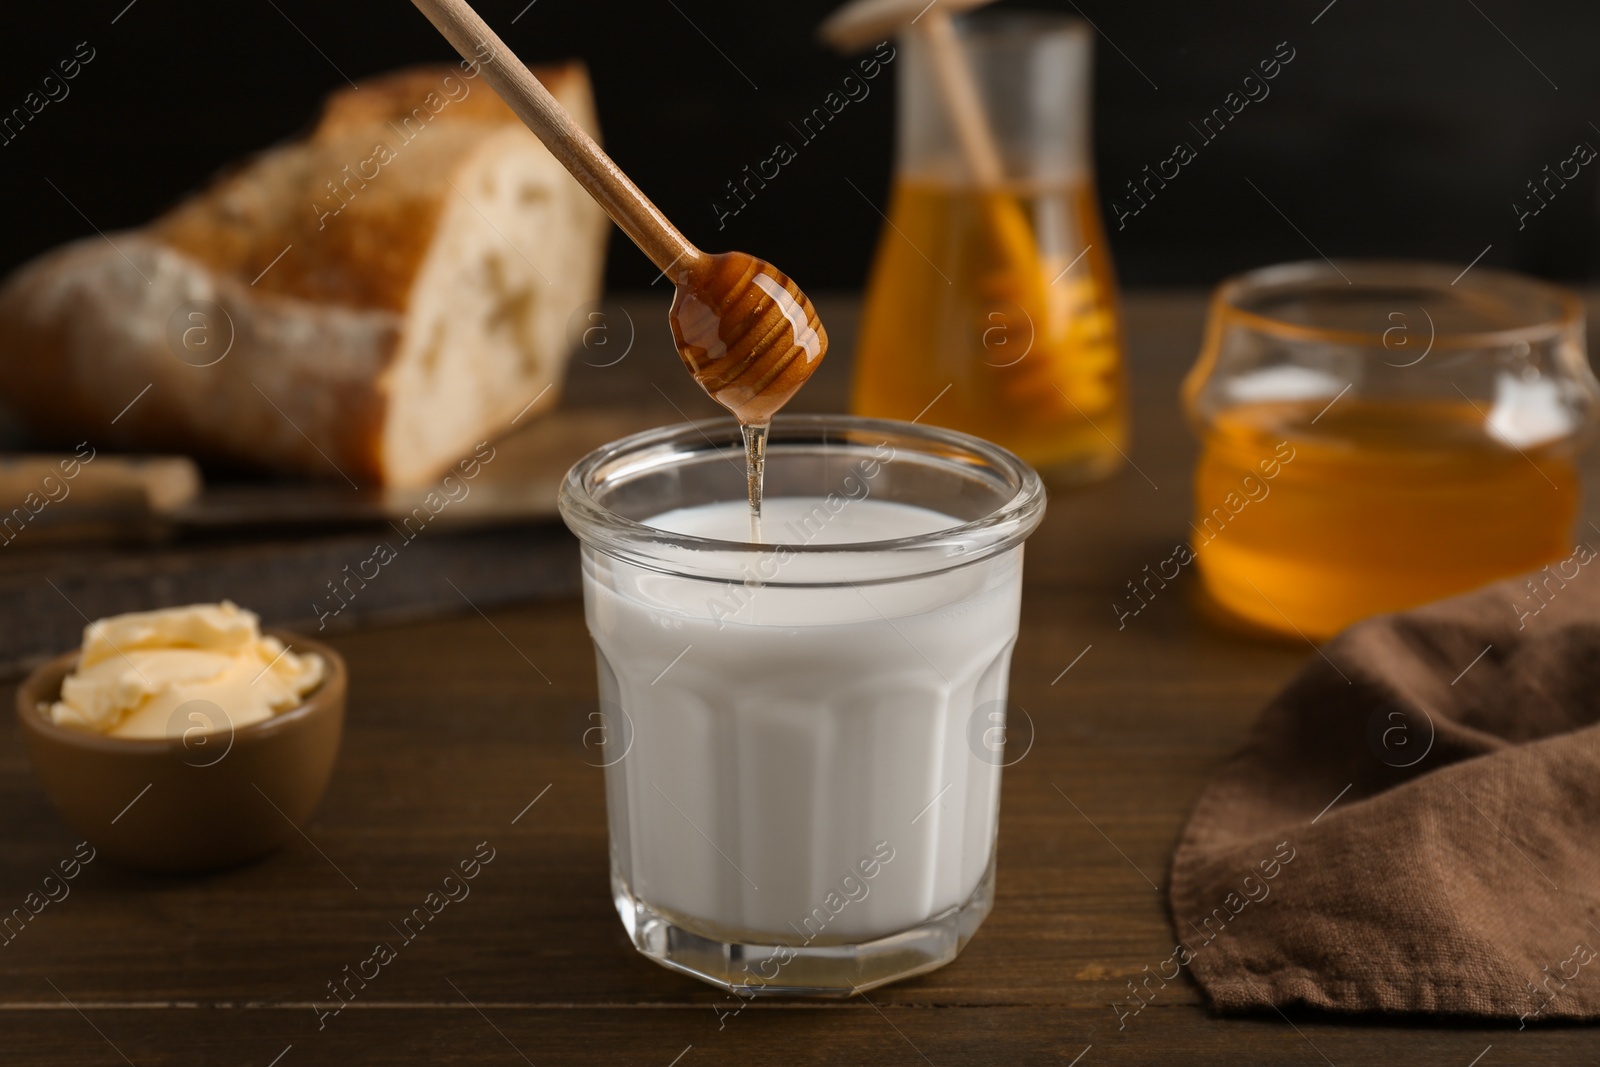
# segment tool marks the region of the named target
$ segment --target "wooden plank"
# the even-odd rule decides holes
[[[596,1008],[532,1007],[495,1001],[482,977],[463,967],[438,978],[435,999],[426,1006],[406,1004],[351,1011],[319,1033],[309,1010],[277,1007],[143,1010],[108,1009],[87,1002],[82,1017],[70,1009],[5,1014],[3,1043],[15,1063],[121,1064],[120,1052],[139,1067],[201,1063],[276,1065],[374,1063],[485,1067],[595,1063],[687,1067],[728,1064],[836,1067],[840,1064],[879,1064],[889,1067],[1014,1064],[1071,1067],[1249,1064],[1253,1067],[1387,1067],[1401,1059],[1411,1067],[1467,1067],[1493,1046],[1478,1065],[1592,1063],[1594,1035],[1583,1029],[1532,1030],[1358,1027],[1301,1019],[1293,1029],[1277,1017],[1216,1022],[1194,1007],[1155,1009],[1120,1033],[1093,1010],[1007,1006],[920,1010],[860,1001],[845,1005],[755,1004],[719,1026],[713,1009],[614,1004]]]
[[[586,765],[582,737],[595,696],[592,654],[575,597],[333,636],[350,663],[352,696],[345,745],[331,790],[303,840],[258,864],[197,879],[145,878],[97,861],[0,952],[0,1051],[26,1064],[122,1062],[106,1038],[134,1063],[267,1062],[292,1045],[278,1067],[312,1063],[674,1063],[897,1063],[1152,1064],[1468,1064],[1493,1044],[1482,1063],[1579,1062],[1595,1048],[1588,1030],[1492,1028],[1431,1020],[1346,1020],[1296,1013],[1294,1029],[1279,1017],[1216,1019],[1187,981],[1172,982],[1138,1016],[1121,1019],[1111,1005],[1173,947],[1163,894],[1171,845],[1205,779],[1238,743],[1261,705],[1310,653],[1303,644],[1259,642],[1214,625],[1193,602],[1193,576],[1182,577],[1121,629],[1110,606],[1126,583],[1185,535],[1193,446],[1175,412],[1175,387],[1197,344],[1201,306],[1195,298],[1131,300],[1136,427],[1131,466],[1105,485],[1057,493],[1028,550],[1023,626],[1014,661],[1012,698],[1033,723],[1033,749],[1004,775],[996,909],[961,959],[936,973],[874,992],[871,1002],[761,1002],[718,1024],[734,1004],[711,988],[659,968],[632,951],[610,906],[601,772]],[[17,904],[74,845],[33,782],[11,717],[0,728],[0,909]],[[483,840],[497,851],[464,900],[449,906],[357,1002],[319,1030],[314,1004],[444,877]],[[456,577],[456,563],[419,555],[417,571]],[[636,370],[615,392],[642,398]],[[571,540],[551,550],[571,564]]]
[[[581,742],[593,704],[593,666],[577,602],[494,612],[494,627],[479,617],[335,637],[350,663],[353,696],[344,753],[333,786],[310,832],[318,850],[299,844],[263,863],[199,880],[147,879],[105,866],[84,877],[65,906],[7,948],[7,981],[69,980],[94,1000],[114,1000],[130,986],[161,1000],[314,999],[345,964],[361,959],[457,860],[485,839],[500,853],[461,908],[407,952],[418,969],[395,975],[384,994],[401,999],[422,995],[405,974],[422,983],[465,953],[490,971],[508,996],[527,1002],[602,1003],[635,998],[663,1004],[699,999],[706,990],[634,955],[609,904],[602,782]],[[1138,872],[1161,884],[1168,851],[1202,777],[1230,748],[1261,700],[1301,659],[1292,649],[1262,656],[1249,672],[1215,646],[1163,658],[1158,639],[1138,637],[1091,651],[1058,686],[1049,686],[1074,647],[1060,638],[1077,627],[1069,622],[1026,628],[1016,659],[1017,701],[1029,710],[1038,736],[1030,754],[1005,772],[998,907],[957,965],[881,992],[888,1003],[1109,1003],[1128,979],[1170,952],[1163,900]],[[13,735],[0,803],[20,816],[4,846],[17,860],[0,875],[0,891],[18,897],[72,845],[27,776]],[[142,921],[150,913],[181,919],[189,949],[177,968],[166,951],[172,928]],[[237,915],[277,912],[297,899],[293,923],[240,924]],[[608,959],[609,967],[557,967],[558,960]],[[1143,664],[1140,691],[1130,693],[1126,678]],[[1064,975],[1061,954],[1075,961]]]

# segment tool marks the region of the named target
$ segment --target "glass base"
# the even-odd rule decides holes
[[[687,929],[634,896],[628,885],[613,873],[613,897],[620,917],[638,951],[662,965],[702,980],[741,997],[781,995],[844,997],[939,968],[956,958],[992,909],[995,866],[993,857],[970,898],[912,928],[857,944],[792,946],[780,943],[722,940]]]

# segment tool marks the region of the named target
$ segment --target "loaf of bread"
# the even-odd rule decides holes
[[[0,394],[43,441],[189,453],[200,460],[337,479],[364,487],[425,485],[476,444],[554,404],[568,352],[567,323],[575,311],[597,298],[607,225],[598,207],[484,82],[475,63],[401,71],[335,94],[308,138],[268,150],[146,227],[70,243],[25,265],[0,288]],[[597,132],[588,80],[579,64],[535,72],[583,126]]]

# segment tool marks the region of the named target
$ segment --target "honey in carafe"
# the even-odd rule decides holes
[[[987,189],[912,175],[896,181],[868,288],[855,370],[852,411],[866,416],[924,420],[994,440],[1039,468],[1089,478],[1117,465],[1126,434],[1120,331],[1110,261],[1091,186],[1084,180]]]
[[[1325,399],[1250,403],[1219,412],[1206,430],[1196,480],[1196,518],[1190,533],[1207,593],[1231,614],[1271,629],[1321,640],[1364,616],[1411,607],[1542,566],[1572,553],[1571,531],[1579,508],[1579,479],[1564,438],[1544,445],[1509,443],[1493,434],[1482,409],[1465,400],[1342,398],[1331,404]]]

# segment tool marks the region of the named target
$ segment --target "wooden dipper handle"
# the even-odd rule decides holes
[[[701,387],[747,426],[765,425],[811,375],[827,349],[827,338],[812,304],[796,284],[771,264],[739,251],[708,256],[690,243],[593,141],[464,0],[412,0],[466,60],[479,64],[488,82],[634,242],[672,280],[677,292],[668,318],[680,356]],[[752,480],[752,505],[758,500]]]
[[[1004,183],[1003,163],[985,112],[979,87],[949,14],[942,9],[930,8],[922,18],[920,28],[928,45],[936,72],[936,82],[955,130],[962,154],[980,188],[999,189]]]
[[[465,0],[412,0],[464,59],[479,65],[486,80],[626,234],[664,272],[676,280],[703,256],[601,149]]]

